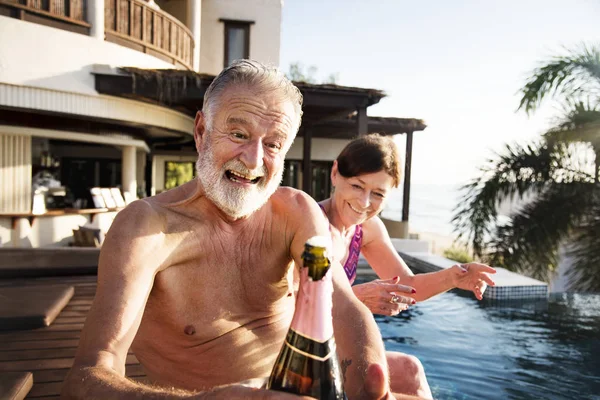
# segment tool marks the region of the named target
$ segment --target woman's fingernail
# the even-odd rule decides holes
[[[416,301],[413,299],[411,303],[411,304],[415,305],[413,304],[416,304]]]
[[[416,289],[415,291],[414,287],[411,291],[411,293],[416,293]]]

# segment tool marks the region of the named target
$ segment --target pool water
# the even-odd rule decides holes
[[[448,292],[418,304],[396,317],[376,317],[387,350],[398,351],[417,356],[422,362],[435,399],[600,399],[600,295],[584,294],[567,294],[551,295],[547,301],[494,304],[479,302],[465,292]]]

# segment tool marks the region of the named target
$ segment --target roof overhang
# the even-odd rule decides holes
[[[410,118],[380,117],[368,117],[368,133],[377,133],[388,136],[390,135],[403,134],[419,131],[423,131],[427,126],[423,120]],[[339,139],[351,139],[356,137],[357,116],[355,114],[344,118],[333,119],[314,125],[310,128],[312,137],[330,138]]]
[[[202,108],[204,93],[214,78],[212,75],[201,74],[191,71],[167,69],[110,68],[103,66],[96,66],[93,71],[95,78],[95,88],[99,93],[113,96],[130,98],[137,100],[171,107],[192,116]],[[333,118],[345,117],[360,108],[365,108],[377,103],[386,95],[380,90],[342,86],[329,84],[313,84],[302,82],[294,82],[301,92],[304,98],[303,107],[303,122],[312,125]]]

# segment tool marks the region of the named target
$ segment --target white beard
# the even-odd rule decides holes
[[[214,152],[211,145],[207,144],[197,159],[196,168],[197,177],[202,185],[206,195],[217,207],[231,218],[236,219],[248,216],[262,207],[279,186],[283,176],[283,168],[280,169],[274,177],[267,181],[268,172],[264,166],[256,170],[250,170],[239,160],[230,160],[219,169],[215,168]],[[228,169],[247,176],[262,176],[259,182],[249,187],[243,187],[229,181],[225,174]]]

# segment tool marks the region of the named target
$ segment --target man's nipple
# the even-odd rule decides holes
[[[191,335],[195,334],[196,331],[193,325],[186,325],[184,329],[184,333],[187,335]]]

